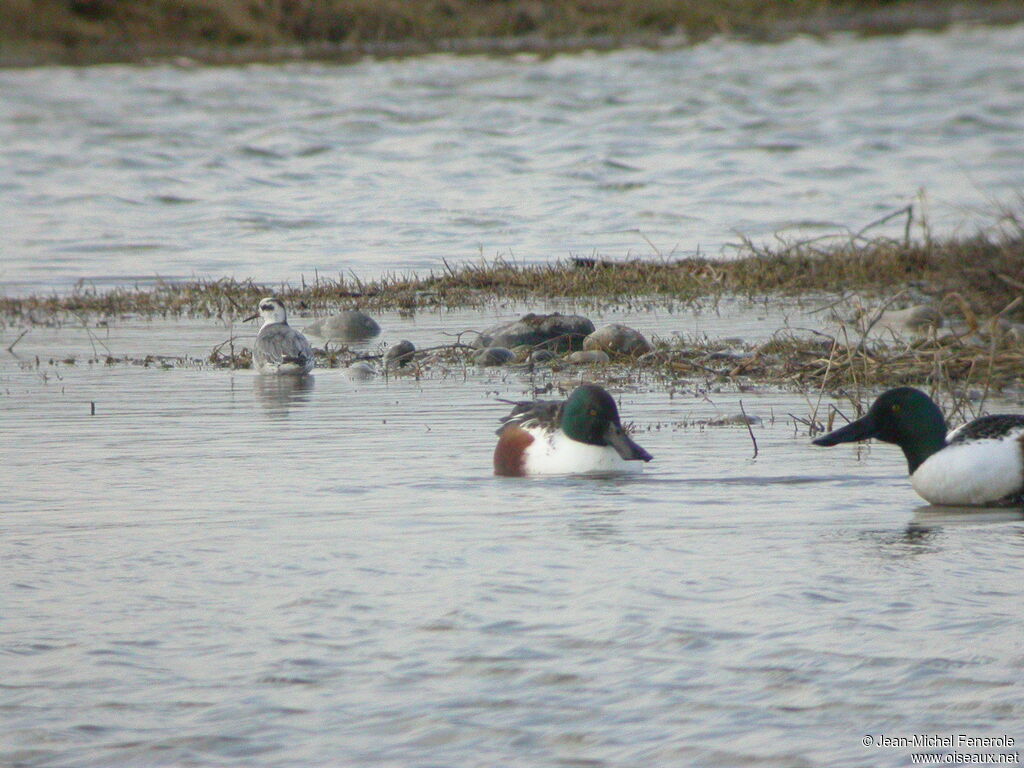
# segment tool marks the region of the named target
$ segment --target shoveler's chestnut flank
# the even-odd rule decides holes
[[[815,445],[826,446],[875,438],[900,446],[907,460],[912,486],[921,497],[934,505],[992,506],[1024,503],[1024,415],[993,415],[976,419],[948,433],[944,419],[938,406],[922,391],[907,386],[884,392],[874,403],[864,417],[813,441]]]
[[[494,453],[494,470],[496,475],[511,476],[621,472],[639,471],[653,457],[630,438],[622,426],[614,399],[600,385],[584,384],[574,390],[566,401],[526,401],[515,403],[511,413],[502,419],[503,424],[498,430],[499,440]]]
[[[302,333],[288,325],[285,305],[278,299],[269,297],[261,300],[259,304],[259,314],[246,318],[246,322],[262,317],[263,323],[257,336],[253,350],[253,365],[261,373],[296,375],[308,374],[314,366],[315,360],[311,345]]]

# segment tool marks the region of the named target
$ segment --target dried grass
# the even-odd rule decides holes
[[[764,38],[796,33],[854,29],[870,32],[893,32],[915,27],[938,28],[969,17],[997,21],[1019,20],[1024,12],[1014,0],[974,0],[970,3],[917,0],[728,0],[716,3],[709,0],[506,0],[497,3],[478,0],[180,0],[7,0],[0,4],[0,39],[9,58],[13,49],[29,60],[93,61],[128,60],[156,56],[187,56],[214,61],[242,59],[351,56],[361,54],[414,53],[426,50],[549,50],[590,45],[615,46],[625,41],[657,43],[659,36],[683,34],[692,41],[722,32]]]
[[[859,292],[890,296],[905,289],[936,300],[955,292],[963,311],[985,318],[1001,312],[1014,319],[1022,316],[1019,304],[1003,312],[1024,290],[1024,231],[1017,220],[1009,216],[1007,226],[997,233],[964,238],[910,242],[854,234],[841,239],[800,241],[767,248],[747,242],[740,245],[733,259],[700,258],[613,261],[596,258],[562,260],[547,264],[522,264],[500,259],[452,267],[446,261],[442,273],[387,275],[371,282],[341,275],[336,279],[317,278],[311,283],[267,285],[229,279],[160,283],[155,286],[98,290],[84,285],[66,294],[0,297],[0,315],[14,322],[45,322],[63,313],[114,315],[232,317],[249,314],[260,298],[275,293],[293,309],[318,313],[345,308],[414,312],[417,308],[482,306],[498,302],[561,298],[589,299],[635,306],[636,302],[677,303],[715,301],[728,294],[748,297]]]
[[[1007,226],[995,234],[939,241],[926,237],[923,242],[866,237],[863,230],[840,239],[803,241],[768,249],[745,242],[731,261],[700,258],[614,261],[591,258],[536,265],[499,261],[445,267],[441,274],[390,276],[366,283],[355,278],[317,279],[310,284],[271,286],[229,279],[160,284],[152,288],[78,289],[66,295],[0,297],[0,313],[10,325],[85,323],[86,318],[138,315],[164,318],[182,315],[239,319],[249,314],[262,296],[276,293],[294,309],[320,313],[355,307],[371,310],[397,309],[406,314],[425,307],[481,306],[494,303],[564,298],[625,305],[715,302],[727,294],[759,299],[777,295],[872,294],[884,297],[883,309],[908,292],[957,309],[962,322],[958,330],[934,329],[927,335],[907,342],[891,335],[885,343],[872,333],[880,311],[840,324],[837,331],[782,329],[757,346],[709,339],[657,340],[655,351],[639,358],[617,360],[607,371],[638,376],[670,388],[698,381],[730,382],[740,389],[750,382],[798,390],[807,394],[810,430],[824,427],[819,408],[825,392],[846,398],[859,410],[878,389],[903,384],[923,386],[950,403],[949,411],[966,416],[981,410],[991,393],[1021,388],[1024,374],[1024,327],[1014,327],[1024,308],[1024,235],[1017,219],[1007,215]],[[468,350],[461,343],[416,355],[414,375],[430,375],[432,366],[461,366],[464,372]],[[246,368],[248,351],[229,340],[211,352],[208,364]],[[319,365],[334,368],[366,357],[343,348],[323,350]],[[553,370],[572,368],[563,360],[555,360]]]

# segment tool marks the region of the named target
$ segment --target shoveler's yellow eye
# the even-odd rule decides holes
[[[591,409],[589,413],[589,415],[594,416],[598,415],[596,409]]]
[[[891,408],[891,409],[894,414],[898,414],[900,412],[901,408],[899,404],[893,404]]]

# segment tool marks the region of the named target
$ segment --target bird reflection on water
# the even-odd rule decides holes
[[[914,516],[907,527],[908,539],[913,532],[924,533],[940,530],[944,527],[961,526],[970,526],[1011,522],[1018,522],[1024,520],[1024,507],[1000,507],[983,508],[967,506],[945,506],[923,505],[914,509]]]
[[[254,376],[254,391],[257,399],[268,414],[277,417],[287,417],[291,408],[303,405],[309,401],[311,393],[315,385],[315,378],[311,376],[261,376]]]

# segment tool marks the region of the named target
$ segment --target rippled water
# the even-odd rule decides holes
[[[671,393],[642,377],[617,389],[623,412],[655,459],[640,478],[502,480],[491,475],[494,428],[506,408],[495,397],[520,398],[547,379],[507,369],[436,369],[420,381],[404,378],[353,383],[336,370],[319,370],[309,386],[289,387],[248,372],[89,363],[94,355],[150,353],[202,357],[233,330],[210,322],[149,323],[127,319],[106,329],[34,328],[0,364],[0,419],[4,426],[0,528],[0,577],[4,586],[0,639],[0,764],[16,766],[654,765],[905,766],[913,750],[862,747],[864,734],[956,733],[1022,736],[1022,512],[969,512],[925,507],[909,488],[903,460],[893,447],[815,449],[790,418],[810,412],[805,398],[761,389],[740,394],[697,383]],[[729,306],[725,314],[665,313],[634,318],[649,332],[724,335],[775,323],[794,308]],[[483,327],[513,310],[381,316],[385,342],[404,337],[428,346],[465,327]],[[740,397],[747,412],[759,416],[757,459],[746,429],[699,426],[702,419],[738,413]]]
[[[863,747],[865,735],[1009,735],[1024,740],[1023,514],[928,508],[910,490],[904,460],[892,446],[813,448],[792,416],[806,417],[814,405],[796,394],[706,384],[674,387],[638,375],[613,389],[653,461],[640,478],[497,479],[490,470],[501,397],[519,399],[549,379],[510,369],[434,368],[424,377],[351,382],[333,369],[298,387],[198,362],[239,328],[201,320],[151,322],[124,316],[101,326],[33,327],[0,362],[0,766],[739,766],[907,766],[913,749]],[[343,66],[307,65],[211,69],[104,67],[0,72],[0,289],[11,292],[199,274],[279,280],[353,270],[362,276],[502,253],[537,261],[576,252],[622,253],[719,248],[737,230],[758,238],[794,224],[811,229],[866,223],[927,189],[937,229],[976,219],[969,207],[1024,187],[1024,26],[866,40],[795,41],[768,47],[717,41],[687,50],[501,59],[434,57]],[[722,303],[714,310],[587,311],[596,322],[625,321],[649,334],[763,338],[784,324],[821,327],[812,305]],[[506,306],[494,310],[382,315],[383,343],[407,337],[422,348],[536,307]],[[736,415],[741,403],[756,416],[757,459],[745,428],[703,426],[708,418]],[[89,362],[154,355],[150,366]],[[164,367],[159,356],[196,358],[196,364]],[[0,348],[15,342],[21,328],[3,327]]]
[[[223,274],[273,281],[355,272],[362,277],[501,254],[532,261],[595,251],[614,256],[659,252],[717,252],[739,232],[762,242],[778,231],[818,232],[865,225],[927,193],[930,222],[939,234],[991,220],[994,202],[1010,202],[1024,187],[1024,25],[859,40],[847,36],[760,46],[719,40],[681,50],[500,58],[436,56],[355,64],[198,68],[111,66],[0,71],[0,198],[5,218],[0,287],[17,292],[86,280],[98,283]]]

